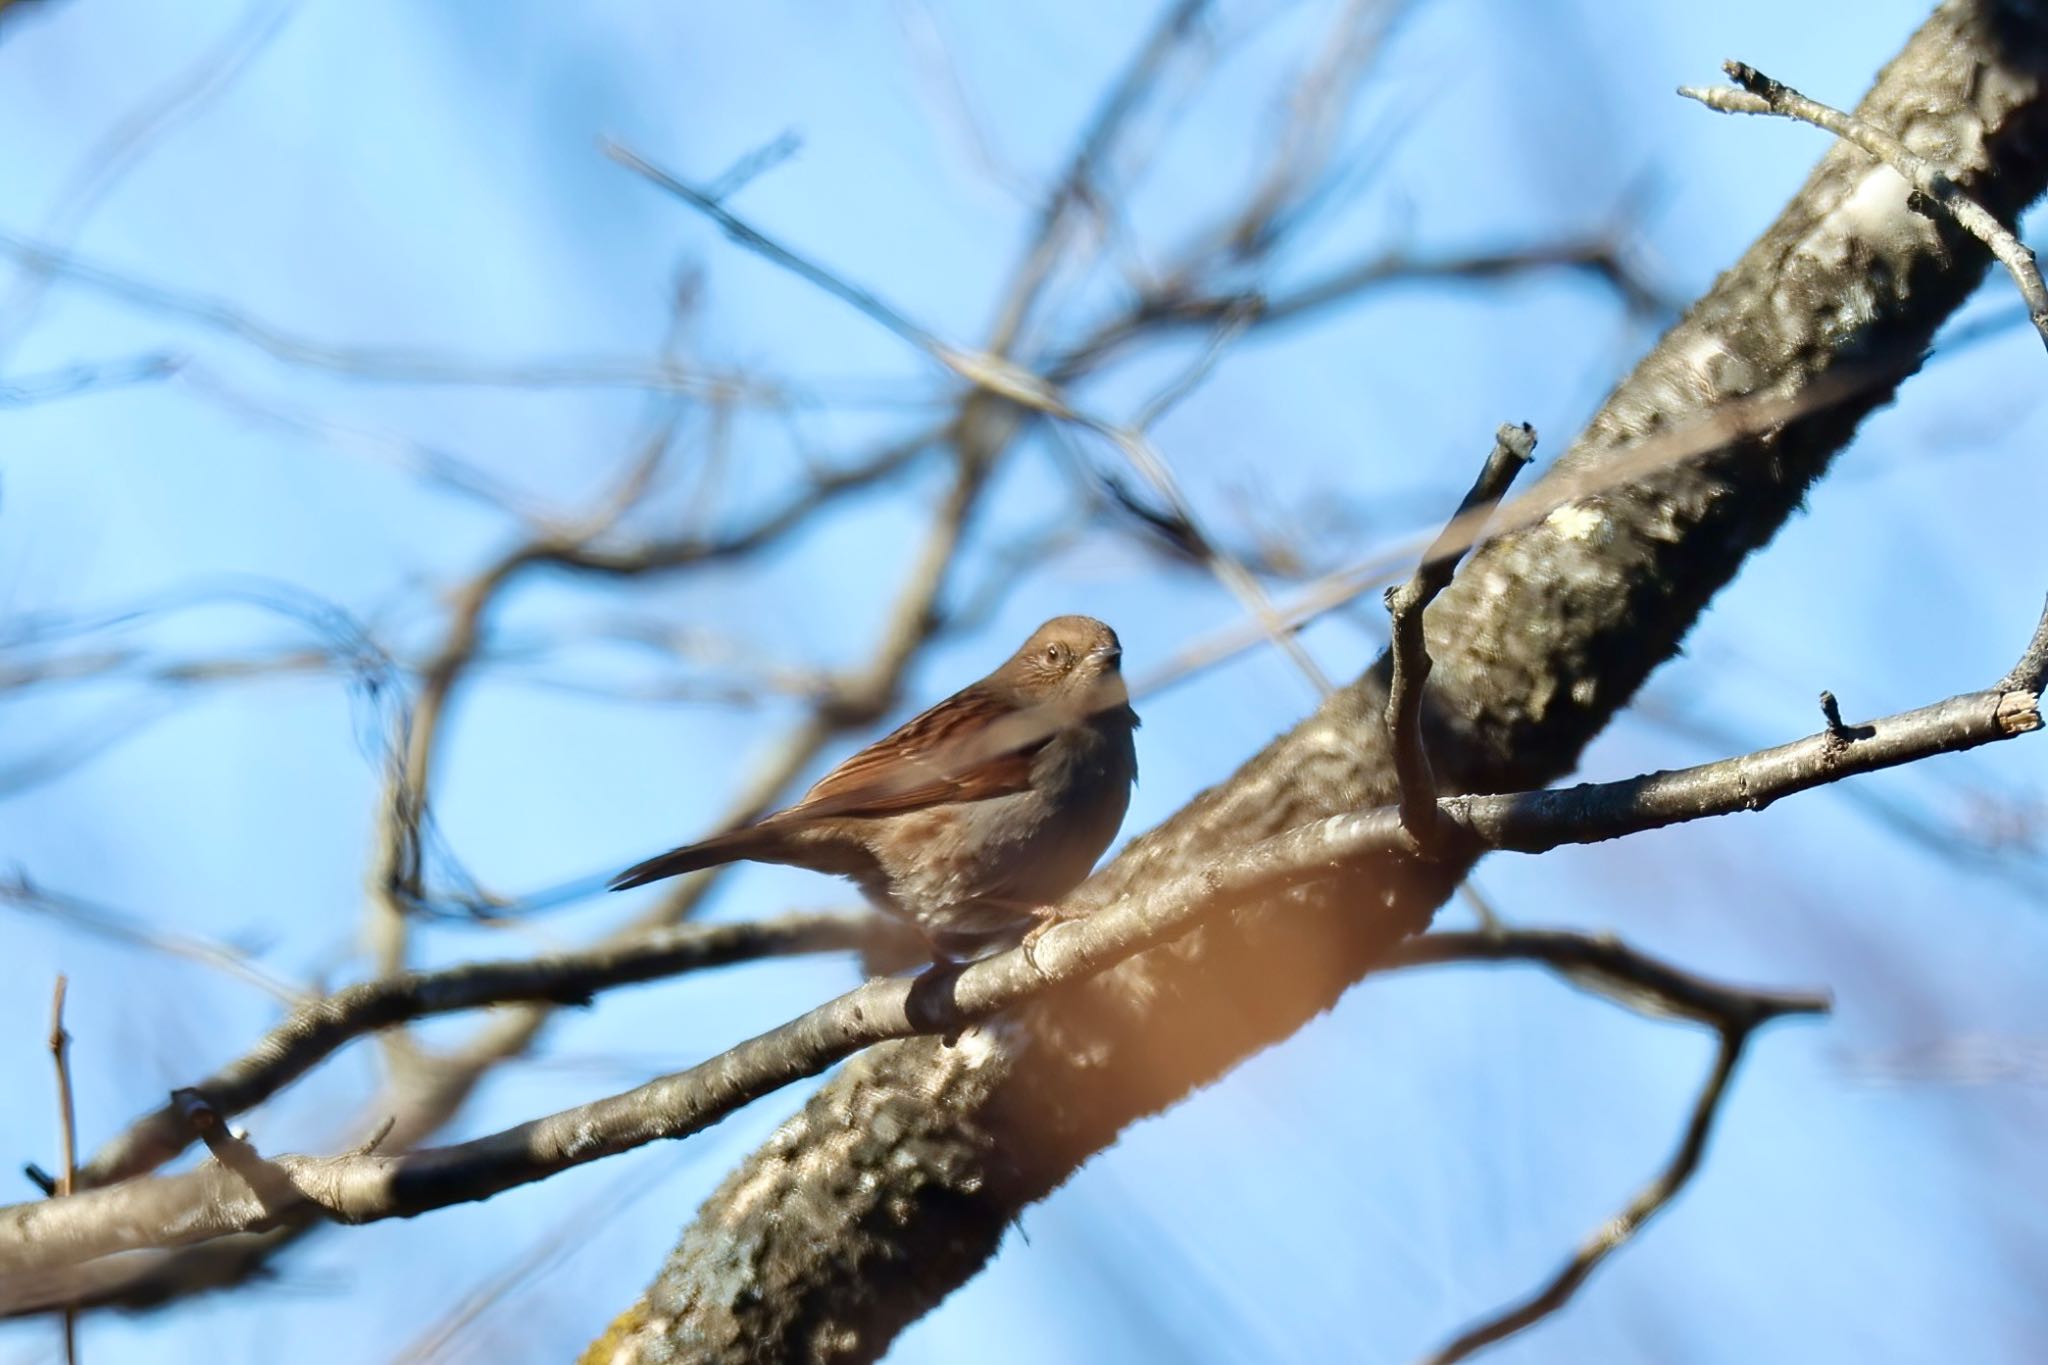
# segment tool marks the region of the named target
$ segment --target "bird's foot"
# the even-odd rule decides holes
[[[1082,916],[1063,910],[1058,906],[1040,906],[1032,908],[1031,913],[1036,922],[1025,932],[1019,943],[1028,964],[1041,980],[1050,981],[1049,975],[1037,960],[1035,948],[1039,940],[1056,925]]]
[[[962,1028],[955,1020],[952,997],[955,984],[964,964],[936,954],[931,965],[912,979],[906,1005],[911,1022],[923,1032],[938,1034],[943,1046],[950,1048],[957,1043]]]

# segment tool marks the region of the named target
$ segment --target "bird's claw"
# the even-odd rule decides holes
[[[1031,926],[1021,938],[1019,945],[1028,964],[1040,979],[1049,981],[1050,977],[1036,957],[1036,946],[1039,940],[1054,927],[1071,917],[1054,907],[1046,907],[1034,911],[1037,922]]]

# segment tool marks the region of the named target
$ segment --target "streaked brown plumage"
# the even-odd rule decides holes
[[[1136,772],[1133,732],[1138,723],[1120,672],[1121,649],[1113,629],[1090,617],[1065,615],[1046,622],[996,671],[929,709],[834,768],[795,804],[757,822],[660,855],[623,871],[611,884],[618,890],[737,860],[778,863],[849,877],[878,905],[914,923],[943,955],[964,955],[1023,926],[1084,879],[1121,825]]]

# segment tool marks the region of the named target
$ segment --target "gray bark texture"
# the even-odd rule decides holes
[[[1271,902],[1233,906],[1193,933],[944,1045],[924,1038],[874,1048],[854,1060],[712,1194],[644,1295],[588,1350],[586,1361],[866,1361],[987,1261],[1011,1221],[1122,1132],[1325,1010],[1395,942],[1422,929],[1466,868],[1381,859]],[[1554,781],[1680,640],[1709,600],[1778,529],[1866,414],[1888,400],[1942,323],[1982,279],[1988,252],[1947,220],[1917,211],[1902,180],[1852,146],[1834,146],[1778,220],[1620,385],[1560,465],[1581,475],[1615,459],[1615,447],[1699,420],[1737,400],[1816,400],[1785,424],[1587,498],[1482,547],[1430,611],[1429,750],[1442,791],[1530,789]],[[1980,0],[1944,4],[1882,73],[1857,113],[1892,131],[2006,223],[2041,192],[2048,167],[2048,5]],[[1075,904],[1095,906],[1301,822],[1396,799],[1384,721],[1386,660],[1143,838],[1075,895]],[[1477,464],[1499,413],[1474,412],[1470,459]],[[1746,136],[1822,136],[1756,126]]]

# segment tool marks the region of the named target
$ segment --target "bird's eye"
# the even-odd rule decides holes
[[[1048,663],[1056,667],[1062,667],[1067,663],[1068,652],[1065,646],[1056,642],[1047,645],[1045,652],[1045,657]]]

